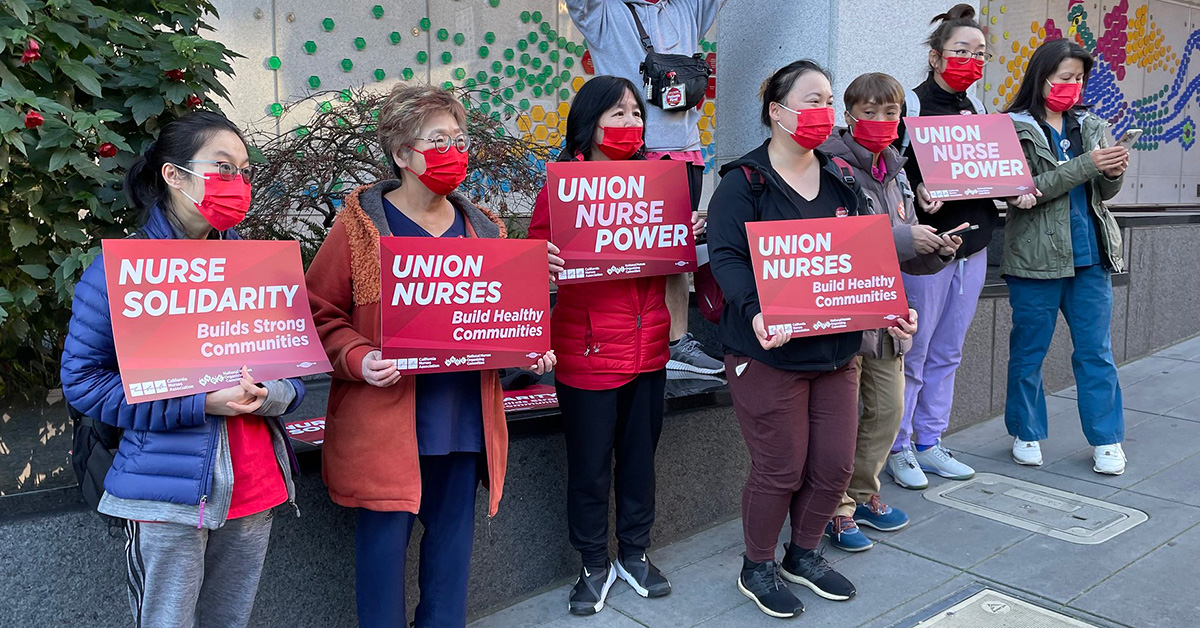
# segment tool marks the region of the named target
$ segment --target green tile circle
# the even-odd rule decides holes
[[[506,60],[511,61],[515,58],[515,52],[512,48],[508,48],[504,51],[503,55]]]
[[[353,98],[352,92],[348,89],[344,89],[339,92],[339,99],[343,102],[351,102]]]
[[[319,77],[314,75],[308,78],[308,83],[311,89],[316,89],[320,87],[321,81]]]
[[[490,103],[486,102],[482,102],[479,107],[479,109],[485,113],[487,113],[490,111],[491,107]]]
[[[499,106],[503,104],[503,101],[499,93],[492,96],[492,105]]]
[[[347,58],[341,61],[340,66],[344,72],[350,72],[353,68],[353,61]]]
[[[319,108],[321,112],[326,113],[333,111],[333,103],[329,101],[325,101],[320,104]]]
[[[466,69],[459,67],[454,70],[453,75],[455,79],[459,80],[463,80],[466,76]]]
[[[489,5],[494,8],[498,8],[500,4],[500,0],[489,0]]]
[[[535,97],[541,97],[542,95],[542,88],[538,86],[534,86],[532,89],[532,92]]]
[[[423,17],[419,22],[419,26],[421,30],[428,31],[431,27],[431,20],[427,17]]]
[[[539,26],[539,31],[544,34],[548,34],[552,26],[547,22],[542,22]]]
[[[464,84],[468,89],[472,89],[476,87],[477,84],[474,78],[467,78]]]
[[[519,92],[523,92],[526,88],[524,81],[519,80],[514,84],[514,88]]]
[[[314,41],[306,41],[304,45],[304,49],[306,53],[310,55],[314,54],[317,50],[317,46]]]
[[[561,86],[563,82],[560,77],[555,77],[551,82],[552,87],[556,89],[560,87],[562,87]]]
[[[454,43],[459,46],[464,45],[466,40],[464,33],[456,33],[454,36]]]
[[[514,90],[511,88],[505,88],[503,94],[505,99],[509,99],[513,98],[514,94]]]
[[[531,13],[528,11],[523,11],[520,15],[520,19],[522,23],[529,23],[531,19]]]
[[[333,30],[335,26],[334,19],[327,17],[322,20],[322,26],[325,31],[329,32]]]
[[[501,82],[499,76],[494,76],[488,81],[492,88],[498,88]]]
[[[576,50],[577,45],[573,42],[567,42],[566,46],[565,46],[568,53],[574,54]]]
[[[516,69],[514,65],[509,65],[505,67],[504,72],[507,77],[513,77],[516,73]]]
[[[550,29],[550,31],[546,35],[549,40],[556,43],[559,37],[558,33],[554,29]]]
[[[559,36],[556,43],[559,48],[566,48],[569,43],[565,37]]]
[[[533,68],[536,69],[540,68],[542,65],[542,60],[536,57],[532,58],[530,63]]]
[[[574,63],[574,57],[565,57],[562,61],[564,67],[569,68],[573,67]]]
[[[453,83],[449,81],[445,81],[442,85],[442,89],[448,91],[452,90],[454,86],[453,87]]]
[[[541,11],[534,11],[532,14],[532,21],[535,23],[541,23],[543,18]]]
[[[537,32],[533,31],[527,34],[526,40],[530,43],[536,43],[539,38]]]
[[[490,55],[490,51],[488,46],[481,46],[478,50],[478,57],[486,59]]]
[[[518,76],[519,76],[523,79],[527,76],[528,72],[525,67],[521,67],[517,69]]]
[[[498,74],[503,71],[503,64],[499,61],[494,61],[491,66],[492,72]]]
[[[488,72],[480,70],[482,71],[477,72],[476,78],[477,82],[482,84],[487,83],[488,79]]]
[[[520,60],[523,65],[529,65],[532,60],[531,54],[526,53],[522,53]]]
[[[518,40],[517,46],[519,50],[524,51],[528,49],[529,42],[525,39]]]
[[[365,38],[361,37],[357,37],[354,41],[354,45],[356,49],[360,51],[364,50],[366,46],[366,42]]]
[[[376,81],[383,81],[386,77],[386,72],[382,69],[376,69],[373,74]]]
[[[451,63],[453,58],[451,53],[448,51],[441,53],[441,60],[443,64],[447,64]]]
[[[411,67],[405,67],[402,72],[402,77],[406,80],[410,80],[414,77],[414,73]]]
[[[527,99],[522,99],[519,103],[519,107],[524,110],[528,110],[530,107],[530,101]]]
[[[450,35],[448,30],[444,28],[437,30],[436,36],[439,41],[446,41],[449,39]]]
[[[417,63],[422,64],[426,64],[428,61],[428,55],[426,51],[422,50],[423,51],[418,51],[416,55],[416,59]]]
[[[538,50],[542,53],[548,52],[549,48],[549,41],[541,41],[538,45]]]
[[[279,70],[281,66],[281,59],[277,56],[272,56],[267,59],[267,64],[270,69],[274,71]]]
[[[570,92],[565,88],[559,91],[559,95],[560,99],[565,101],[570,99]]]
[[[295,131],[298,136],[302,137],[308,135],[311,131],[305,126],[298,126]]]
[[[571,73],[565,70],[559,74],[559,78],[560,78],[562,83],[568,83],[571,79]]]
[[[270,115],[274,117],[281,117],[284,109],[281,103],[273,103],[270,107]]]
[[[384,8],[380,5],[375,5],[372,9],[372,14],[375,19],[382,19],[384,15]]]
[[[490,44],[494,44],[496,40],[496,36],[494,32],[490,31],[487,31],[484,36],[485,42],[490,45]]]
[[[390,32],[389,38],[392,44],[396,45],[402,42],[402,37],[400,33],[396,31]]]

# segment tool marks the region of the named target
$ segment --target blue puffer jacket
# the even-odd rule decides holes
[[[196,506],[211,489],[221,422],[205,414],[205,394],[132,404],[126,403],[114,343],[102,254],[85,271],[75,290],[72,316],[62,358],[61,374],[65,400],[85,415],[124,429],[118,452],[105,480],[105,491],[122,499],[154,501]],[[139,231],[147,239],[180,239],[161,208],[150,209],[146,223]],[[297,394],[285,413],[293,411],[303,399],[305,389],[298,379],[289,379]],[[221,234],[224,239],[241,239],[232,229]]]

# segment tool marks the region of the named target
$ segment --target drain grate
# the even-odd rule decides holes
[[[1149,517],[1142,511],[1056,489],[995,474],[981,473],[968,482],[947,484],[924,492],[926,499],[993,520],[1069,542],[1081,544],[1097,544],[1102,543],[1146,521]]]
[[[917,624],[912,628],[1098,628],[1094,625],[1086,623],[1050,610],[990,589],[985,589]]]

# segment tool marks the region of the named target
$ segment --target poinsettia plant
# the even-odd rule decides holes
[[[70,314],[70,299],[80,272],[97,256],[101,237],[120,237],[137,222],[124,200],[121,183],[124,171],[164,124],[195,107],[216,108],[213,98],[228,98],[220,76],[232,76],[231,60],[239,56],[204,35],[216,10],[208,0],[4,0],[0,7],[0,398],[19,391],[28,394],[58,385],[58,361]]]

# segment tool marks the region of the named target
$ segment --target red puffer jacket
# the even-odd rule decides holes
[[[556,380],[571,387],[589,390],[606,390],[616,388],[631,381],[639,374],[665,368],[669,357],[670,316],[665,303],[665,276],[644,277],[559,286],[551,317],[551,343],[558,360],[555,372]],[[535,200],[528,238],[550,239],[550,221],[547,189],[543,188]]]

